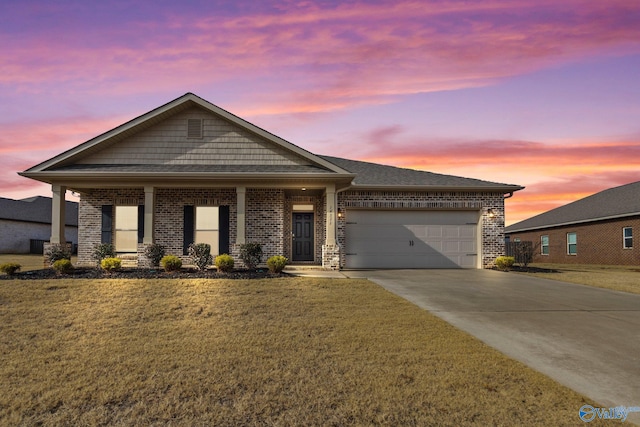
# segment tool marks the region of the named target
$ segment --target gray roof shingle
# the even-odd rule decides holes
[[[47,197],[39,196],[19,200],[15,200],[6,198],[0,198],[0,219],[16,221],[42,223],[47,224],[51,224],[52,203],[52,199]],[[65,224],[71,226],[78,226],[78,202],[67,201],[65,211]]]
[[[504,232],[511,233],[535,229],[547,228],[556,226],[595,221],[635,215],[640,215],[640,181],[605,190],[563,206],[551,210],[507,227]]]
[[[457,189],[461,188],[468,189],[492,189],[508,192],[522,189],[522,187],[515,185],[498,183],[476,179],[434,173],[430,172],[352,160],[328,156],[319,156],[356,175],[353,183],[357,186],[370,186],[391,187],[414,186]]]

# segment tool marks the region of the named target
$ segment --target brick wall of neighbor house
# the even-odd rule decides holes
[[[504,197],[501,193],[481,192],[395,192],[373,191],[347,191],[338,194],[338,209],[344,211],[350,206],[359,205],[373,208],[396,209],[436,209],[445,210],[460,209],[460,206],[467,206],[467,209],[478,209],[484,214],[481,220],[482,246],[482,267],[487,268],[493,267],[495,258],[504,254]],[[337,239],[340,246],[344,249],[346,242],[345,230],[347,217],[338,221]],[[341,266],[346,264],[346,255],[343,249],[340,254]],[[488,209],[492,209],[497,215],[490,219],[486,213]]]
[[[559,227],[551,229],[509,234],[510,241],[532,241],[536,245],[540,242],[542,234],[549,236],[549,255],[541,255],[541,247],[537,248],[534,262],[547,263],[578,264],[631,265],[640,265],[640,249],[639,245],[640,231],[640,217],[631,218],[582,224],[573,226]],[[623,249],[623,227],[633,227],[633,249]],[[577,237],[577,255],[569,255],[567,249],[567,233],[575,232]]]

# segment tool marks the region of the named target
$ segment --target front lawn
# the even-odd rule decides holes
[[[365,280],[295,278],[257,280],[84,280],[0,281],[0,425],[284,425],[579,425],[578,409],[588,401],[576,393],[492,349],[427,312]]]
[[[550,279],[620,291],[631,293],[640,294],[640,266],[585,265],[581,264],[549,264],[535,263],[530,265],[529,273],[524,269],[519,273]]]

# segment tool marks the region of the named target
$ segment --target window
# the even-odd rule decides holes
[[[549,255],[549,237],[548,235],[544,235],[542,236],[541,237],[541,254],[544,255]]]
[[[211,245],[211,255],[218,255],[219,247],[219,221],[219,207],[215,206],[195,206],[195,243],[206,243]]]
[[[576,255],[577,253],[577,237],[576,233],[567,233],[567,253],[570,255]]]
[[[632,249],[633,247],[633,234],[632,227],[627,227],[623,228],[623,248],[626,249]]]
[[[118,253],[137,253],[138,235],[138,206],[115,206],[115,248]]]

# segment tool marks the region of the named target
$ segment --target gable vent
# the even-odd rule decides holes
[[[188,119],[187,124],[187,138],[203,138],[203,119]]]

